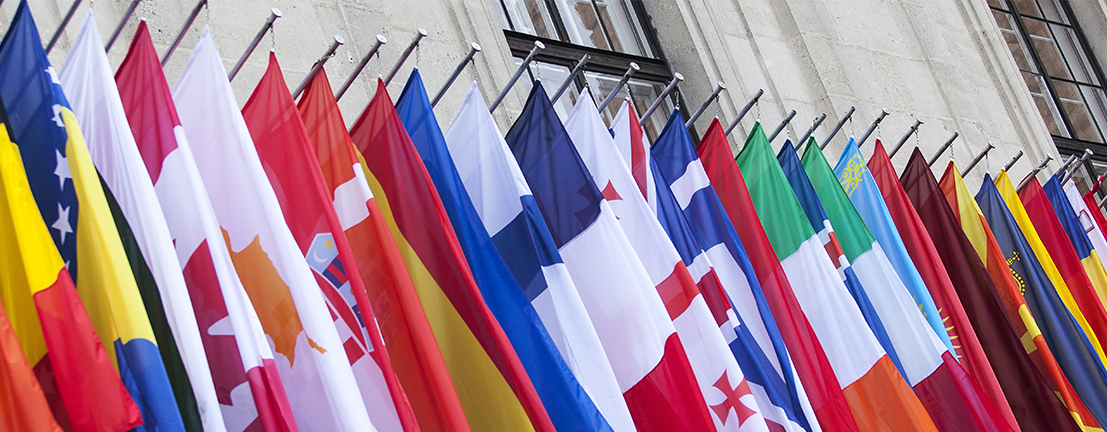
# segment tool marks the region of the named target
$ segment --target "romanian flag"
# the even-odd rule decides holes
[[[1102,262],[1087,233],[1084,225],[1078,217],[1076,212],[1070,203],[1056,176],[1053,176],[1044,186],[1044,192],[1054,211],[1054,216],[1066,235],[1051,241],[1047,241],[1047,249],[1051,250],[1050,245],[1056,243],[1056,247],[1071,246],[1065,249],[1064,255],[1070,260],[1074,257],[1068,253],[1073,251],[1091,285],[1092,290],[1084,290],[1078,299],[1082,309],[1091,321],[1091,316],[1102,313],[1107,318],[1102,299],[1107,295],[1107,275]],[[1028,208],[1033,221],[1035,211]],[[1057,225],[1049,223],[1052,229],[1056,229]],[[1045,230],[1041,225],[1036,224],[1039,230]],[[1050,254],[1058,261],[1058,254]],[[1065,238],[1069,239],[1069,243],[1064,242]]]
[[[365,173],[347,130],[324,69],[320,69],[305,90],[299,102],[299,109],[309,136],[325,182],[352,252],[353,264],[368,283],[365,287],[394,369],[419,423],[420,429],[427,432],[468,430],[468,424],[436,340],[396,244],[365,178]]]
[[[843,253],[856,270],[865,290],[869,293],[876,311],[886,323],[894,350],[898,351],[904,376],[920,398],[939,430],[948,431],[972,430],[1009,431],[1018,430],[1016,425],[1008,422],[979,388],[927,324],[907,289],[896,275],[895,271],[883,250],[870,233],[831,169],[813,138],[808,144],[803,156],[803,167],[832,224],[836,227]]]
[[[1102,214],[1094,204],[1090,207],[1082,198],[1075,183],[1068,183],[1063,186],[1064,196],[1075,213],[1075,226],[1079,226],[1079,230],[1070,231],[1070,238],[1076,243],[1077,234],[1082,231],[1090,243],[1087,254],[1094,256],[1100,267],[1107,269],[1107,262],[1104,255],[1099,252],[1107,253],[1107,238],[1104,237],[1104,233],[1097,221],[1096,217],[1102,218]],[[1107,292],[1100,289],[1100,285],[1093,280],[1102,303],[1107,304]],[[1092,211],[1093,207],[1097,210]]]
[[[1016,423],[1016,418],[984,350],[954,286],[953,281],[935,245],[937,241],[932,238],[901,183],[879,139],[875,144],[867,166],[879,189],[908,252],[931,294],[954,348],[954,353],[970,375],[1010,423]]]
[[[964,214],[961,225],[966,226],[968,217],[985,218],[987,222],[979,223],[988,242],[985,252],[990,257],[995,255],[1003,261],[988,266],[1007,270],[1010,276],[1004,284],[1013,293],[1010,297],[1014,304],[1021,319],[1025,333],[1019,334],[1027,351],[1047,380],[1050,389],[1057,394],[1078,425],[1085,431],[1103,430],[1083,400],[1094,401],[1093,396],[1102,395],[1107,383],[1101,378],[1096,354],[1086,342],[1086,338],[1061,301],[1006,204],[989,176],[986,177],[975,199],[980,208],[978,215]],[[981,237],[981,230],[965,227],[975,245]],[[958,192],[957,203],[961,205],[966,189]],[[1000,172],[1001,183],[1006,181],[1006,172]],[[1067,377],[1081,378],[1071,380]]]
[[[132,397],[142,411],[143,427],[152,430],[183,430],[183,422],[149,321],[106,200],[103,188],[74,115],[62,90],[59,78],[47,59],[26,1],[20,5],[0,48],[0,95],[12,120],[12,134],[20,147],[30,186],[42,218],[52,229],[54,242],[73,275],[96,332],[119,370]]]
[[[876,431],[937,430],[922,404],[882,348],[867,325],[857,304],[848,292],[806,216],[777,161],[761,128],[756,126],[736,159],[761,221],[772,221],[763,225],[778,259],[794,289],[798,291],[796,296],[822,344],[851,410],[862,431]]]
[[[254,92],[243,108],[243,116],[250,131],[261,163],[277,195],[285,220],[314,275],[342,342],[342,346],[371,419],[377,429],[414,431],[419,429],[413,412],[394,372],[388,352],[382,341],[373,310],[369,303],[362,276],[355,265],[350,246],[320,171],[313,147],[281,73],[275,54],[271,52],[267,70]]]
[[[686,157],[679,159],[669,154],[680,155],[678,148],[664,140],[659,141],[653,152],[675,195],[689,197],[693,203],[697,195],[702,195],[707,204],[717,200],[716,206],[701,204],[697,206],[731,221],[728,237],[741,240],[722,243],[724,250],[744,250],[739,256],[746,256],[749,263],[747,273],[752,294],[742,296],[741,290],[732,291],[724,279],[724,285],[736,301],[735,307],[740,311],[749,304],[760,305],[760,315],[740,314],[770,360],[780,361],[782,377],[789,384],[788,389],[803,385],[796,399],[808,397],[814,415],[807,418],[827,430],[842,431],[858,430],[858,424],[853,415],[826,352],[801,305],[768,237],[721,126],[717,126],[709,128],[697,150],[698,158]],[[707,184],[701,192],[677,187],[677,180],[701,172],[706,178],[686,182],[693,184]],[[690,146],[691,139],[678,120],[673,127],[670,140],[687,140]],[[775,359],[758,332],[760,323],[770,332],[776,354]],[[694,226],[720,226],[705,224],[690,214],[689,218]],[[713,260],[717,265],[722,279],[725,261]],[[795,372],[788,372],[787,362],[790,357]],[[758,123],[753,129],[762,129]]]
[[[396,104],[396,108],[414,146],[429,174],[450,219],[459,243],[483,297],[509,339],[544,405],[555,427],[560,430],[607,431],[612,430],[564,360],[532,305],[484,226],[453,162],[417,68],[410,75],[404,90]]]
[[[175,258],[181,266],[210,370],[223,422],[228,431],[237,432],[251,428],[254,422],[269,431],[284,431],[296,429],[285,391],[278,375],[272,352],[258,317],[237,274],[184,132],[147,26],[144,20],[139,26],[127,55],[116,74],[116,79],[124,109],[147,175],[153,183],[173,242]]]
[[[505,333],[486,303],[465,257],[437,191],[391,101],[383,82],[379,79],[375,96],[350,131],[352,139],[362,155],[369,183],[410,273],[441,349],[469,423],[474,430],[553,431],[554,426],[531,380]]]
[[[961,226],[920,151],[916,147],[900,181],[929,234],[953,282],[960,300],[987,356],[1020,428],[1027,431],[1050,430],[1050,425],[1068,421],[1071,416],[1053,398],[1043,399],[1035,388],[1043,388],[1042,383],[1027,388],[1027,380],[1040,379],[1040,374],[1029,358],[991,278]]]

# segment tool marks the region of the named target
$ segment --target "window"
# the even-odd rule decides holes
[[[529,52],[535,40],[541,40],[547,47],[536,56],[528,71],[530,80],[522,80],[529,90],[534,79],[541,79],[551,98],[583,55],[588,53],[592,58],[568,89],[553,105],[562,119],[566,118],[584,88],[588,88],[597,104],[608,96],[633,61],[641,68],[602,114],[609,123],[619,108],[623,96],[629,96],[638,114],[643,114],[658,97],[673,76],[661,55],[656,40],[648,26],[647,18],[641,10],[638,2],[631,0],[490,0],[496,5],[500,22],[518,66]],[[647,135],[652,141],[662,129],[680,96],[678,87],[673,96],[665,100],[644,126]]]

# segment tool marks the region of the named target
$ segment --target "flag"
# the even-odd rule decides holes
[[[705,214],[713,213],[714,217],[690,216],[690,221],[697,230],[710,226],[721,227],[714,232],[727,232],[732,241],[724,246],[735,256],[744,256],[754,298],[764,297],[761,317],[740,314],[754,330],[759,322],[767,329],[779,333],[781,342],[775,342],[778,360],[785,361],[790,357],[795,372],[782,375],[791,388],[806,388],[798,396],[809,398],[815,418],[807,417],[813,430],[819,425],[828,431],[859,429],[825,352],[774,252],[754,207],[744,179],[735,161],[721,126],[709,128],[697,149],[699,160],[689,150],[677,151],[691,147],[691,139],[679,124],[674,124],[671,135],[663,135],[653,153],[675,195],[688,201],[687,209],[698,209]],[[744,302],[753,302],[729,290],[739,312]],[[679,188],[677,182],[689,174],[687,184],[707,185],[700,188]],[[716,265],[722,279],[724,265]],[[712,231],[703,231],[706,239]],[[782,363],[783,370],[793,369]],[[708,249],[709,254],[719,245]],[[671,151],[674,157],[666,156]]]
[[[268,68],[242,111],[261,164],[274,187],[284,218],[300,250],[311,269],[342,341],[342,347],[374,426],[382,430],[418,430],[414,414],[394,372],[387,348],[383,344],[373,309],[370,305],[361,275],[354,263],[351,248],[324,182],[311,142],[284,80],[275,53],[271,52]]]
[[[417,68],[410,75],[404,90],[395,106],[416,151],[421,158],[437,190],[483,297],[514,347],[555,427],[562,430],[612,430],[575,377],[551,339],[533,307],[485,228],[450,157],[446,142],[434,114]]]
[[[687,204],[687,213],[681,207],[649,151],[648,143],[636,136],[641,128],[629,100],[625,100],[613,122],[617,147],[629,151],[635,138],[648,166],[647,188],[655,191],[648,195],[657,218],[665,229],[701,292],[718,326],[743,372],[771,431],[778,428],[790,431],[819,430],[810,402],[795,378],[795,372],[776,326],[745,251],[721,208],[717,196],[711,201],[694,196]],[[759,298],[754,306],[752,319],[768,334],[771,328],[772,338],[766,338],[766,346],[761,346],[750,331],[751,327],[739,313],[727,288]],[[714,255],[730,270],[721,269],[717,272],[714,262],[698,241],[700,237],[717,244]],[[697,157],[689,141],[680,156],[693,159]],[[712,135],[719,125],[715,120],[707,134]],[[763,311],[768,317],[766,325],[757,311]],[[698,218],[695,228],[689,223],[690,218]],[[700,169],[697,174],[706,180],[706,174]],[[733,247],[721,242],[733,242]]]
[[[141,424],[141,413],[129,395],[97,335],[36,206],[17,145],[11,141],[5,106],[0,96],[0,244],[5,249],[0,255],[0,303],[5,309],[0,325],[0,348],[3,352],[0,386],[7,402],[0,411],[0,424],[7,430],[59,431],[64,427],[74,431],[126,431]]]
[[[1094,289],[1079,263],[1079,259],[1059,222],[1041,187],[1036,178],[1032,178],[1017,196],[1026,211],[1022,214],[1012,208],[1015,218],[1044,269],[1069,311],[1080,325],[1092,346],[1096,350],[1101,364],[1107,365],[1107,358],[1099,339],[1100,335],[1107,335],[1102,305],[1089,302],[1095,299]],[[1006,201],[1017,198],[1001,186],[997,186]],[[1056,235],[1062,238],[1049,238]],[[1009,207],[1014,205],[1008,202]]]
[[[1050,430],[1049,424],[1061,424],[1071,418],[1055,398],[1043,398],[1033,390],[1042,386],[1040,374],[1032,363],[1000,299],[995,285],[958,222],[920,151],[916,147],[902,175],[901,183],[925,227],[947,271],[990,364],[1020,428],[1027,431]]]
[[[1091,208],[1082,198],[1075,183],[1068,183],[1063,186],[1065,198],[1073,210],[1080,229],[1090,242],[1088,254],[1094,257],[1094,261],[1099,263],[1099,267],[1107,269],[1107,262],[1100,251],[1107,253],[1107,240],[1104,236],[1104,232],[1097,222],[1096,217],[1102,218],[1102,214],[1094,204],[1094,193]],[[1107,293],[1096,284],[1097,292],[1102,303],[1107,303]],[[1070,232],[1070,239],[1078,236],[1078,231],[1074,230]],[[1086,264],[1083,258],[1081,263],[1090,266],[1090,262]],[[1089,274],[1091,277],[1091,270],[1087,270]],[[1095,208],[1095,213],[1090,209]]]
[[[1099,205],[1095,195],[1098,188],[1099,183],[1096,183],[1096,187],[1092,188],[1081,197],[1089,210],[1090,215],[1101,234],[1107,232],[1107,220],[1104,216],[1102,209]],[[1100,245],[1099,243],[1094,243],[1098,249]],[[1105,267],[1107,267],[1107,261],[1105,261]],[[1093,242],[1097,242],[1096,241],[1093,237]],[[1107,241],[1103,243],[1107,245]],[[1107,246],[1104,247],[1107,251]]]
[[[1022,340],[1033,339],[1034,347],[1024,342],[1024,346],[1038,365],[1051,390],[1057,394],[1082,430],[1095,431],[1103,429],[1084,401],[1095,402],[1097,392],[1103,395],[1104,382],[1099,376],[1096,354],[1086,343],[1082,332],[1067,310],[1048,279],[1006,204],[988,175],[986,176],[973,204],[979,204],[977,219],[985,219],[980,224],[988,241],[987,253],[998,255],[999,266],[1007,271],[1013,281],[1006,283],[1018,295],[1013,297],[1018,307],[1018,313],[1026,324],[1026,333],[1020,334]],[[962,202],[966,187],[964,192],[958,192],[958,203]],[[1079,380],[1069,380],[1066,376],[1083,377]],[[1000,178],[1006,179],[1006,172],[1000,172]],[[975,243],[980,234],[970,237]],[[1094,381],[1086,378],[1090,376],[1097,377]],[[1087,393],[1088,397],[1080,397],[1081,393]]]
[[[472,83],[460,110],[445,135],[451,158],[482,222],[499,252],[540,318],[567,364],[613,430],[620,431],[634,431],[634,423],[612,367],[574,281],[560,254],[532,193],[490,112],[477,85]]]
[[[841,244],[844,255],[853,266],[877,313],[884,319],[895,351],[899,354],[904,375],[923,403],[939,430],[948,431],[970,430],[1017,431],[1017,425],[1006,420],[995,406],[979,388],[929,326],[907,289],[900,280],[882,248],[871,234],[831,169],[821,150],[813,139],[808,143],[802,159],[803,167],[820,202],[825,210]]]
[[[880,191],[909,254],[932,296],[954,348],[953,353],[984,392],[1010,423],[1018,424],[996,375],[967,314],[951,277],[936,247],[937,240],[932,240],[930,234],[904,189],[879,139],[874,145],[873,154],[867,163],[867,167]]]
[[[718,430],[723,431],[769,431],[752,390],[729,347],[693,277],[665,230],[647,204],[634,178],[623,162],[622,157],[589,92],[585,89],[578,98],[565,123],[565,128],[576,150],[596,185],[604,185],[601,192],[614,212],[634,251],[643,263],[672,320]]]
[[[153,184],[175,248],[176,259],[181,266],[210,370],[225,428],[232,432],[244,431],[256,423],[268,431],[296,430],[288,400],[259,319],[237,274],[182,127],[146,23],[141,21],[129,50],[116,75],[123,106],[145,169]]]
[[[0,48],[0,93],[12,121],[12,134],[20,147],[31,188],[43,219],[57,234],[54,239],[64,262],[68,262],[94,328],[118,368],[129,393],[142,412],[143,430],[183,430],[183,424],[167,374],[95,168],[60,83],[60,79],[45,55],[26,2],[22,2]]]
[[[834,169],[836,175],[843,189],[870,232],[879,244],[891,263],[901,281],[908,290],[930,327],[956,359],[957,351],[951,341],[942,318],[922,276],[912,260],[892,218],[874,178],[867,168],[856,141],[851,136]],[[877,146],[881,146],[880,140],[876,139]]]
[[[392,103],[382,80],[378,80],[377,92],[349,133],[361,155],[371,155],[361,158],[370,185],[405,261],[443,354],[472,430],[529,430],[550,431],[554,429],[550,418],[512,345],[487,305],[479,289],[436,189]]]
[[[209,367],[193,309],[164,215],[129,126],[94,17],[90,10],[60,75],[63,88],[69,96],[77,120],[82,126],[92,160],[105,184],[110,206],[118,212],[115,220],[161,351],[186,428],[190,430],[225,430]]]
[[[320,69],[304,91],[299,103],[299,109],[319,163],[328,192],[333,198],[334,206],[349,242],[355,265],[365,281],[371,281],[365,287],[395,372],[423,431],[468,430],[468,423],[423,307],[391,233],[372,194],[324,70]]]
[[[288,395],[292,413],[301,427],[314,430],[373,430],[372,425],[335,325],[318,285],[283,216],[275,193],[261,163],[235,98],[209,29],[205,30],[183,71],[173,94],[184,131],[192,148],[199,174],[205,186],[233,263],[275,353],[276,368]]]
[[[847,232],[844,241],[861,243],[845,245],[853,252],[852,256],[843,252],[843,245],[824,209],[790,140],[785,139],[785,144],[777,154],[777,160],[806,217],[843,282],[856,303],[874,336],[904,378],[909,378],[879,314],[875,308],[851,263],[852,258],[857,258],[867,245],[862,237],[853,232]],[[867,273],[870,283],[883,287],[887,281],[875,279],[874,273]],[[886,310],[885,318],[899,318]],[[836,215],[840,224],[847,223],[840,215]],[[854,228],[846,224],[847,229]]]
[[[865,431],[886,430],[936,430],[924,407],[905,381],[866,325],[858,306],[850,296],[805,216],[799,202],[790,189],[787,179],[773,155],[762,129],[756,126],[737,159],[755,208],[762,221],[773,221],[763,227],[792,286],[799,291],[796,296],[823,346],[848,403],[861,429]]]
[[[1057,177],[1053,176],[1043,187],[1045,196],[1053,212],[1047,212],[1048,208],[1043,208],[1041,215],[1044,221],[1042,224],[1035,223],[1035,227],[1040,231],[1047,231],[1045,243],[1051,255],[1060,268],[1065,261],[1063,273],[1073,275],[1080,283],[1070,284],[1070,290],[1076,285],[1082,288],[1074,293],[1082,310],[1096,330],[1097,336],[1101,335],[1099,325],[1107,326],[1107,315],[1102,300],[1107,294],[1107,273],[1073,207],[1068,201]],[[1033,209],[1040,197],[1029,197],[1032,203],[1027,206],[1032,221],[1036,220],[1037,211]],[[1027,187],[1024,193],[1031,194],[1038,189]],[[1065,235],[1058,235],[1058,228],[1062,229]],[[1054,248],[1061,252],[1053,253]],[[1080,265],[1073,265],[1074,260]],[[1081,278],[1082,273],[1086,278]]]
[[[534,86],[522,112],[505,139],[531,188],[538,207],[575,282],[610,361],[637,428],[644,431],[679,430],[715,430],[708,408],[671,319],[646,270],[619,224],[612,209],[593,180],[539,83]]]

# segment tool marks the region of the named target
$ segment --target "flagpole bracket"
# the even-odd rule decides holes
[[[297,99],[302,92],[314,77],[323,67],[327,60],[333,57],[338,47],[345,44],[345,40],[339,35],[334,35],[332,44],[328,49],[313,65],[311,69],[292,94],[293,100]]]
[[[869,127],[867,131],[862,135],[861,139],[857,143],[859,149],[871,134],[883,120],[887,116],[891,113],[887,109],[882,109],[880,114],[873,122]]]
[[[738,113],[733,121],[728,125],[724,131],[724,135],[727,136],[733,131],[742,119],[758,101],[764,94],[764,89],[759,89],[755,94]]]
[[[1004,171],[1009,171],[1014,164],[1024,155],[1024,151],[1023,150],[1019,150],[1017,154],[1004,166]]]
[[[620,80],[611,92],[598,107],[598,112],[603,112],[607,107],[611,103],[633,75],[640,70],[640,66],[635,62],[630,62],[627,70],[620,79]]]
[[[494,112],[498,107],[502,101],[521,76],[523,72],[525,72],[539,51],[545,49],[545,45],[541,41],[535,40],[532,49],[518,67],[515,73],[509,80],[507,84],[489,108],[490,112]]]
[[[986,147],[977,155],[974,158],[966,168],[960,173],[961,177],[964,177],[976,167],[979,163],[989,152],[995,148],[994,143],[988,142]]]
[[[841,129],[844,125],[852,116],[856,111],[855,106],[851,106],[844,116],[840,120],[834,127],[828,136],[824,139],[820,145],[820,149],[824,149],[828,144],[836,135]]]
[[[645,125],[647,121],[661,104],[676,88],[679,83],[685,79],[681,73],[674,73],[673,78],[639,121],[640,126]]]
[[[267,31],[271,30],[276,19],[282,17],[282,12],[276,8],[271,8],[271,14],[252,40],[248,45],[245,51],[240,57],[228,75],[228,80],[232,81],[240,70],[246,61],[255,49]]]
[[[721,92],[726,90],[727,88],[724,82],[718,81],[716,86],[712,93],[707,100],[705,100],[685,124],[686,128],[691,126],[702,114],[710,104],[718,98]]]
[[[768,139],[770,143],[779,135],[790,121],[794,118],[797,113],[796,109],[791,111],[786,117],[774,130],[770,135]]]
[[[335,95],[336,102],[341,99],[344,94],[363,70],[372,56],[378,52],[382,45],[386,44],[388,41],[386,37],[378,33],[374,44],[371,48],[362,58],[356,66],[350,76],[345,81],[339,90]]]
[[[824,112],[817,118],[801,138],[797,142],[795,145],[796,148],[800,148],[812,135],[815,130],[824,122],[827,116]]]
[[[910,137],[914,133],[915,133],[924,122],[920,119],[916,117],[916,120],[912,127],[904,135],[897,143],[893,148],[889,154],[889,158],[893,157],[902,147]]]
[[[959,136],[959,132],[954,132],[952,136],[946,141],[932,157],[928,160],[927,165],[932,166],[943,153],[951,147],[953,143]]]

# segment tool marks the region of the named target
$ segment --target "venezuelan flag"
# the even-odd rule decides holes
[[[142,411],[143,430],[183,430],[183,422],[149,321],[101,185],[84,140],[61,87],[57,74],[47,58],[27,4],[23,0],[0,47],[0,92],[7,112],[12,115],[11,130],[21,151],[30,187],[43,221],[51,227],[50,233],[69,271],[73,275],[92,324],[111,358],[115,362],[132,397]]]

